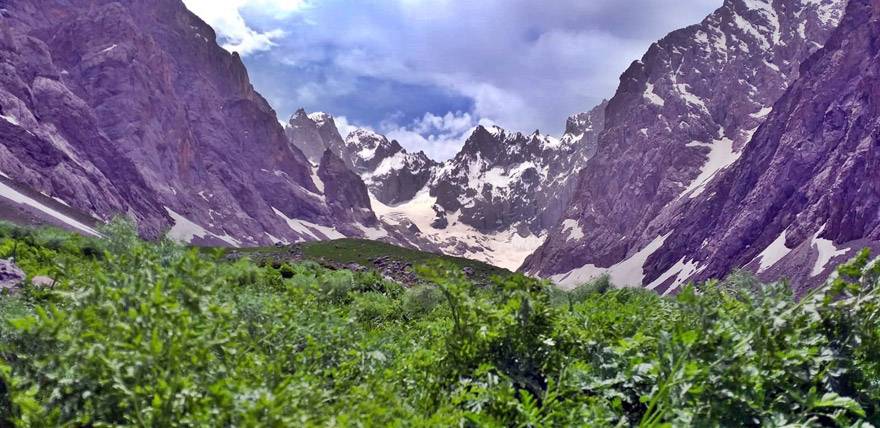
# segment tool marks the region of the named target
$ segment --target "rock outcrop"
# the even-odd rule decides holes
[[[25,280],[26,276],[24,272],[17,266],[13,260],[0,259],[0,295],[5,294],[13,294],[19,289]]]

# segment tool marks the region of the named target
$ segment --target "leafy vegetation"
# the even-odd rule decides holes
[[[0,424],[27,427],[62,426],[813,426],[869,426],[880,421],[880,270],[867,253],[839,269],[839,276],[826,289],[796,301],[785,283],[763,284],[745,276],[689,287],[676,297],[665,298],[643,290],[613,289],[605,280],[565,293],[523,276],[499,277],[491,287],[475,287],[457,267],[437,262],[417,269],[429,285],[406,289],[370,274],[326,270],[315,263],[263,267],[247,260],[229,262],[166,242],[146,243],[137,239],[130,226],[115,222],[101,242],[52,231],[26,231],[0,226],[0,257],[15,255],[22,268],[58,279],[53,289],[27,286],[17,295],[0,297]]]

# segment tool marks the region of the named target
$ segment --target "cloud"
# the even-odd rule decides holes
[[[250,27],[242,14],[246,11],[255,11],[256,15],[268,16],[276,20],[282,20],[288,17],[294,12],[300,10],[304,5],[303,0],[184,0],[185,6],[214,28],[218,35],[219,41],[224,49],[246,56],[256,52],[269,50],[276,45],[275,41],[284,37],[286,33],[280,29],[276,29],[265,31],[259,31]]]
[[[343,139],[347,138],[348,135],[356,130],[360,127],[350,123],[348,119],[344,116],[340,116],[338,117],[334,117],[334,121],[336,125],[339,132]]]
[[[379,131],[386,135],[389,139],[396,140],[410,152],[424,151],[430,158],[444,160],[453,157],[461,148],[464,142],[473,132],[477,125],[488,126],[494,124],[487,119],[478,119],[468,112],[448,112],[442,116],[429,113],[405,125],[400,125],[392,119],[381,122]]]
[[[249,45],[250,56],[245,59],[256,87],[267,96],[283,118],[302,106],[311,111],[325,111],[380,130],[392,122],[401,143],[439,147],[442,143],[459,148],[464,140],[447,131],[424,132],[415,125],[429,115],[446,118],[448,112],[461,121],[465,113],[472,124],[487,119],[513,131],[561,133],[568,115],[588,110],[615,92],[620,74],[646,51],[650,44],[673,30],[696,23],[721,4],[723,0],[557,0],[545,2],[530,0],[387,0],[380,1],[316,0],[287,2],[282,0],[239,0],[217,9],[224,9],[225,22],[240,18],[253,35],[234,22],[226,27],[230,44]],[[452,149],[430,149],[440,158]],[[216,8],[212,0],[187,0],[187,4],[203,1]]]

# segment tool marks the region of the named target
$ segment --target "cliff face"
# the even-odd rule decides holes
[[[337,194],[347,200],[329,200],[318,184],[317,172],[303,153],[289,144],[273,110],[253,88],[238,55],[227,53],[216,44],[214,31],[185,8],[179,0],[134,1],[84,0],[0,0],[0,63],[0,110],[4,119],[0,123],[0,170],[13,180],[104,220],[119,212],[136,218],[145,235],[155,236],[170,228],[172,235],[187,241],[250,245],[321,238],[325,229],[359,230],[360,220],[373,221],[369,215],[338,213],[337,205],[354,206],[361,212],[371,211],[367,195]],[[337,168],[328,167],[329,181],[335,181]]]
[[[880,0],[851,0],[844,20],[822,50],[805,62],[800,71],[800,77],[774,107],[766,122],[745,149],[740,160],[709,186],[701,197],[682,204],[669,219],[658,226],[672,231],[661,248],[646,262],[647,278],[652,287],[662,291],[671,291],[685,280],[718,277],[743,266],[768,278],[788,277],[801,287],[799,293],[819,284],[831,274],[834,266],[866,247],[880,250]]]
[[[798,77],[800,64],[824,44],[842,16],[844,0],[726,0],[723,6],[699,24],[672,33],[657,43],[623,74],[617,93],[607,105],[604,130],[599,138],[596,154],[587,163],[577,185],[572,204],[546,242],[526,262],[523,270],[573,284],[610,271],[622,285],[641,285],[652,273],[643,269],[644,260],[665,238],[653,224],[669,215],[674,206],[706,194],[706,185],[720,172],[734,163],[772,110],[774,104]]]

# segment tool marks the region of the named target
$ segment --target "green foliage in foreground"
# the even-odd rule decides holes
[[[326,271],[311,262],[286,268],[285,272],[247,262],[224,263],[168,243],[148,244],[137,240],[131,231],[116,224],[110,239],[99,243],[100,253],[88,249],[93,241],[62,241],[61,246],[2,233],[1,252],[16,244],[21,264],[56,276],[59,284],[52,290],[28,289],[14,297],[0,298],[0,411],[6,423],[18,426],[590,426],[869,426],[880,418],[880,268],[869,266],[867,253],[840,269],[840,277],[826,290],[796,302],[786,285],[733,281],[688,288],[675,298],[663,298],[646,291],[610,289],[606,283],[592,284],[567,294],[521,276],[499,279],[494,287],[476,288],[457,270],[439,264],[419,270],[432,285],[406,290],[370,275]]]

